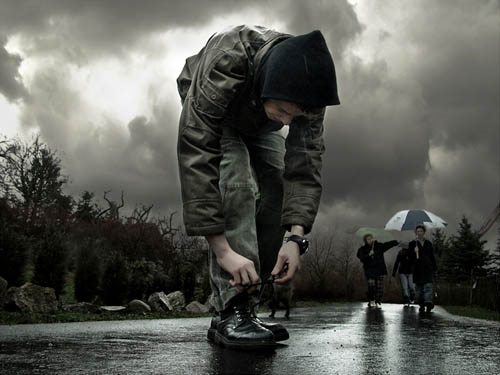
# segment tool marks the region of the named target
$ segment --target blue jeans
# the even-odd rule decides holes
[[[428,306],[434,306],[433,303],[433,284],[431,283],[426,283],[422,284],[417,284],[418,299],[418,303],[421,307]]]
[[[404,303],[406,304],[415,299],[415,286],[413,282],[413,274],[399,274],[401,287],[403,296]]]

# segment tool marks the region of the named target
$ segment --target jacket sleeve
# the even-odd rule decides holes
[[[398,241],[392,240],[394,241],[389,241],[381,244],[381,249],[382,247],[383,252],[385,252],[392,248],[393,247],[398,245]]]
[[[228,52],[215,49],[207,49],[202,55],[193,77],[193,81],[187,93],[181,114],[177,147],[179,168],[183,205],[183,218],[187,235],[206,235],[224,232],[224,221],[222,201],[219,189],[219,166],[221,158],[220,140],[222,133],[222,123],[231,102],[237,95],[245,81],[246,73],[245,64],[237,61],[235,57]]]
[[[357,252],[357,256],[363,264],[364,263],[368,262],[371,260],[371,256],[367,255],[370,253],[363,252],[363,247],[360,247]]]
[[[290,230],[292,225],[303,225],[306,234],[310,232],[317,214],[322,191],[321,175],[322,161],[322,155],[325,151],[323,136],[323,122],[326,108],[322,108],[304,116],[295,117],[291,124],[286,142],[284,181],[284,196],[281,223],[286,230]]]
[[[397,256],[393,267],[392,274],[393,278],[395,276],[398,270],[400,262],[401,257],[401,253],[399,252]]]

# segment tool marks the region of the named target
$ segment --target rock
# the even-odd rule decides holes
[[[8,284],[6,280],[1,277],[0,278],[0,309],[3,308],[4,305],[6,301],[7,294],[7,290]]]
[[[174,311],[181,311],[185,306],[185,298],[182,292],[180,291],[174,291],[176,292],[169,293],[166,297],[167,307],[168,305],[169,310]]]
[[[212,305],[211,301],[211,297],[208,297],[204,305],[208,311],[208,312],[212,313],[216,311],[215,307]]]
[[[91,303],[85,302],[77,302],[79,303],[69,304],[63,304],[61,307],[62,310],[67,312],[84,313],[97,313],[97,314],[101,312],[100,306]]]
[[[6,309],[10,311],[18,311],[30,313],[53,313],[57,311],[58,305],[54,289],[53,288],[43,287],[30,283],[26,283],[20,287],[12,287],[8,289],[7,294]]]
[[[128,309],[124,306],[100,306],[100,310],[103,312],[116,313],[121,312],[125,312],[126,309]]]
[[[186,306],[186,310],[193,313],[208,313],[209,311],[209,309],[204,305],[197,301],[193,301]]]
[[[168,311],[170,310],[167,303],[167,297],[164,292],[156,292],[152,294],[151,294],[148,299],[148,304],[154,312],[161,312]]]
[[[134,299],[128,303],[128,309],[130,312],[137,313],[144,313],[151,312],[151,308],[149,305],[142,301],[137,299]]]

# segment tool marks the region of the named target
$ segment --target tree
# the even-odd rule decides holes
[[[447,239],[446,235],[442,229],[436,229],[432,234],[432,240],[434,252],[437,257],[442,257],[446,252],[449,247],[448,239]]]
[[[79,301],[92,302],[98,294],[101,269],[99,257],[96,249],[99,245],[95,240],[88,239],[79,250],[77,258],[77,262],[74,282],[75,298]]]
[[[124,303],[127,296],[128,295],[129,281],[128,271],[126,262],[123,256],[119,252],[114,252],[107,262],[101,280],[101,290],[104,303],[114,305],[118,305]]]
[[[324,295],[327,283],[334,270],[333,263],[335,256],[335,237],[333,229],[330,234],[326,236],[318,236],[312,239],[309,250],[304,259],[304,268],[314,286],[315,292],[318,296]]]
[[[8,141],[1,145],[0,156],[0,173],[3,177],[0,181],[0,192],[11,200],[18,203],[23,213],[24,224],[33,225],[44,209],[57,207],[61,204],[70,205],[70,199],[62,194],[62,189],[69,179],[61,173],[61,161],[56,151],[52,150],[36,136],[32,142],[28,143],[18,140]]]
[[[498,220],[498,236],[496,246],[496,248],[491,252],[488,263],[488,272],[493,275],[500,275],[500,220]]]
[[[353,297],[354,282],[357,275],[360,269],[359,262],[356,255],[355,246],[353,242],[350,238],[345,238],[340,246],[339,253],[336,257],[338,270],[341,278],[343,282],[344,297],[349,299]]]
[[[437,229],[432,232],[432,241],[434,252],[437,258],[436,260],[437,264],[438,272],[444,275],[453,274],[455,270],[449,270],[446,268],[450,265],[447,261],[449,256],[450,248],[449,240],[446,236],[445,232],[441,229]]]
[[[44,229],[43,235],[38,247],[34,265],[34,273],[32,281],[37,285],[54,288],[58,299],[64,288],[66,269],[67,250],[64,241],[64,234],[52,225]]]
[[[28,260],[29,252],[29,240],[24,236],[20,227],[17,223],[17,219],[14,210],[9,205],[6,199],[0,197],[0,276],[7,280],[8,284],[12,286],[18,286],[23,284],[25,280],[24,278],[25,268]]]
[[[478,276],[484,273],[484,267],[488,260],[489,252],[484,249],[484,245],[487,241],[481,240],[481,235],[477,232],[472,230],[472,226],[464,215],[461,221],[457,234],[450,237],[449,248],[446,256],[443,260],[444,270],[446,278],[452,281],[472,281]]]
[[[99,209],[97,203],[94,202],[94,193],[88,191],[84,191],[80,197],[76,204],[76,209],[74,214],[77,219],[86,222],[90,223],[94,221],[97,217],[99,213]]]

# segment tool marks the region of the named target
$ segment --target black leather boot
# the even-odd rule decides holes
[[[289,334],[285,327],[278,323],[269,323],[262,320],[260,318],[254,317],[254,320],[263,327],[271,331],[274,336],[274,340],[277,342],[284,341],[289,339]],[[217,325],[221,320],[220,314],[212,318],[210,326],[207,333],[207,339],[213,342],[215,339],[215,333],[217,329]]]
[[[248,350],[273,349],[277,346],[273,333],[256,322],[252,315],[249,303],[248,297],[242,294],[232,299],[229,306],[225,311],[221,312],[220,317],[213,317],[207,337],[219,345],[233,349]]]

